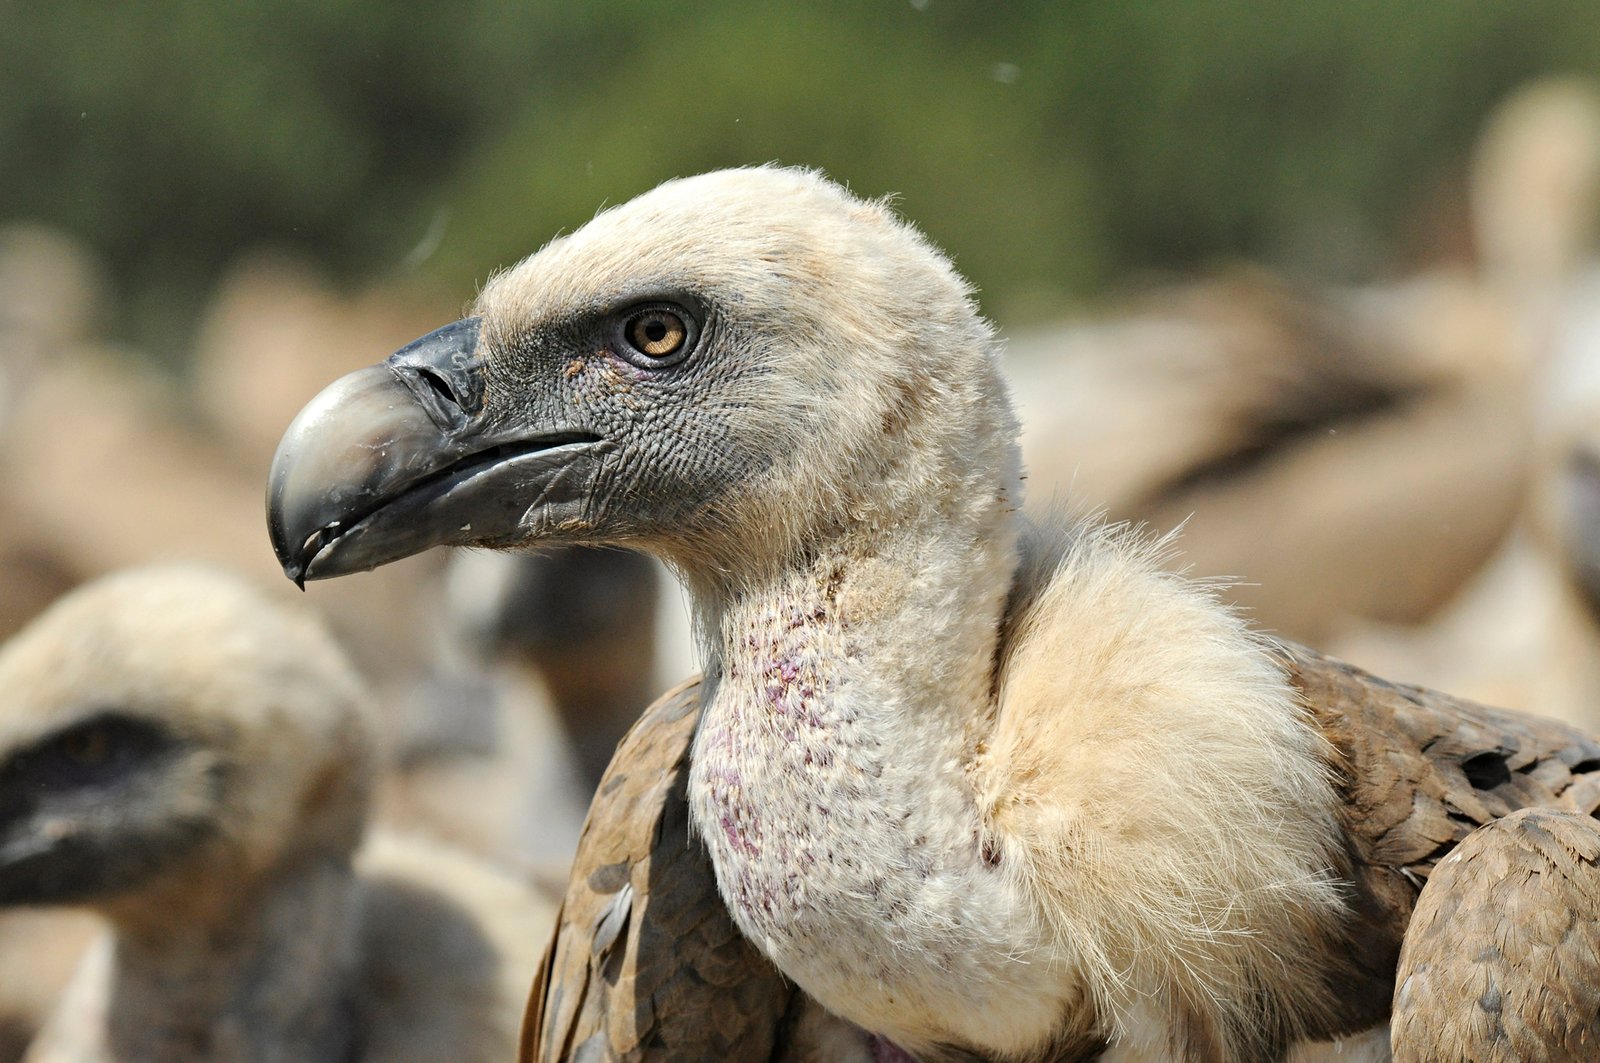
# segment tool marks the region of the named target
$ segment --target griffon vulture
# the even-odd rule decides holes
[[[639,816],[682,856],[704,844],[722,905],[696,883],[692,857],[642,880],[634,849],[576,882],[527,1041],[550,1058],[712,1058],[704,1044],[662,1048],[659,1027],[710,1035],[736,1021],[761,1022],[731,1043],[826,1058],[854,1024],[862,1058],[1312,1060],[1320,1043],[1381,1052],[1404,931],[1429,867],[1474,828],[1527,804],[1591,813],[1600,802],[1600,748],[1573,730],[1396,687],[1253,633],[1205,589],[1157,567],[1158,550],[1127,532],[1078,521],[1028,528],[1020,515],[1016,424],[999,375],[995,338],[951,264],[907,223],[810,172],[758,167],[669,182],[556,241],[487,285],[471,315],[328,387],[290,425],[269,476],[269,531],[287,575],[296,580],[336,577],[444,543],[514,549],[551,541],[632,545],[667,559],[689,586],[706,663],[698,721],[665,735],[657,712],[628,745],[688,751],[682,786],[617,800],[636,777],[624,752],[586,829],[586,858]],[[1502,973],[1556,987],[1501,995],[1553,1039],[1540,1005],[1553,990],[1594,1001],[1595,986],[1562,983],[1559,966]],[[605,1025],[638,1044],[545,1038],[542,1024],[600,997]],[[806,995],[802,1004],[754,1012],[720,987],[754,977],[781,987],[761,956]],[[1586,903],[1570,881],[1522,902],[1551,911]],[[613,901],[594,924],[573,899],[609,889]],[[1496,1058],[1495,1030],[1482,1027],[1476,1059]],[[1459,938],[1487,945],[1497,928],[1481,922]]]
[[[77,906],[101,913],[110,928],[91,948],[29,1053],[27,1063],[175,1063],[500,1061],[513,1053],[517,1021],[553,907],[519,883],[436,845],[379,835],[362,846],[373,760],[360,682],[321,626],[224,576],[198,568],[153,568],[103,579],[61,600],[0,651],[0,905]]]

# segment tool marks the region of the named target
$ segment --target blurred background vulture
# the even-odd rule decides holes
[[[525,988],[550,922],[552,905],[532,888],[437,843],[381,833],[364,839],[374,767],[365,690],[322,626],[261,597],[233,579],[197,567],[138,570],[97,582],[63,599],[0,651],[0,906],[73,906],[103,919],[26,1058],[31,1063],[139,1061],[502,1060],[511,1052]]]

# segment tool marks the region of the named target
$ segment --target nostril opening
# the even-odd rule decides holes
[[[461,404],[445,379],[435,371],[421,367],[416,367],[416,372],[438,397],[450,406],[460,409]]]

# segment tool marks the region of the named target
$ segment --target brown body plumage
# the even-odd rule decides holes
[[[1472,834],[1437,865],[1416,907],[1401,956],[1393,1019],[1396,1063],[1472,1063],[1479,1060],[1592,1059],[1600,1055],[1600,925],[1592,913],[1600,909],[1600,827],[1591,814],[1529,807],[1506,816]]]

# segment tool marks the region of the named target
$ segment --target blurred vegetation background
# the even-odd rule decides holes
[[[1428,0],[971,2],[967,0],[816,0],[810,4],[443,0],[261,0],[247,5],[195,0],[8,2],[0,45],[0,220],[33,219],[69,230],[105,255],[118,295],[109,332],[181,368],[195,318],[220,271],[247,249],[270,244],[311,256],[349,284],[402,280],[468,298],[486,273],[664,178],[714,167],[772,160],[821,167],[866,194],[892,193],[983,289],[986,309],[1008,323],[1051,316],[1131,274],[1244,256],[1313,280],[1361,279],[1459,250],[1463,159],[1489,105],[1527,77],[1548,72],[1600,73],[1600,7],[1591,0]]]

